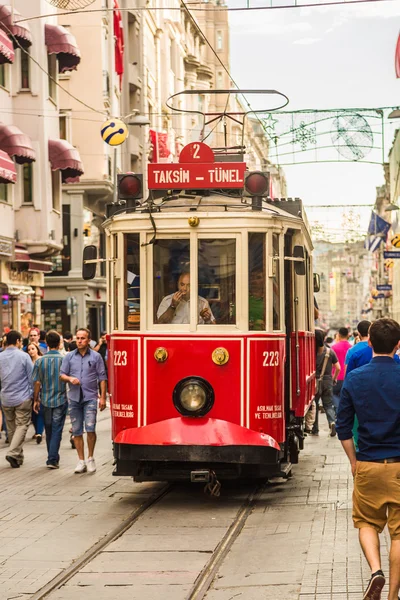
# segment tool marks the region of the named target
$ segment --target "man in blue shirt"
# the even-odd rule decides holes
[[[400,587],[400,410],[400,366],[394,362],[393,357],[399,346],[400,336],[400,325],[392,319],[384,318],[374,322],[369,329],[369,343],[372,347],[373,357],[370,362],[347,375],[342,388],[336,427],[338,436],[349,459],[354,480],[353,505],[353,524],[359,531],[360,543],[372,572],[371,578],[364,596],[364,600],[379,600],[385,581],[381,566],[379,535],[387,523],[391,539],[390,562],[390,579],[388,600],[397,600]],[[356,453],[352,435],[354,416],[358,417],[359,424],[358,452]]]
[[[350,370],[362,365],[358,365],[358,356],[364,349],[369,347],[368,344],[368,333],[371,322],[367,320],[363,320],[358,323],[357,328],[358,333],[360,337],[360,341],[349,349],[346,355],[345,362],[345,374],[347,373],[349,361],[351,360],[351,366]]]
[[[46,335],[46,343],[49,350],[44,356],[38,358],[35,363],[33,371],[34,391],[34,401],[33,410],[38,413],[42,403],[44,410],[44,422],[46,434],[46,440],[48,455],[46,464],[49,469],[59,469],[59,451],[67,410],[66,384],[60,380],[60,371],[63,358],[62,354],[58,350],[61,339],[57,331],[51,330]]]
[[[77,349],[69,353],[64,357],[61,369],[61,380],[69,384],[68,398],[69,412],[71,418],[72,432],[79,460],[74,472],[78,474],[86,472],[93,473],[97,470],[94,459],[94,451],[96,440],[96,431],[95,433],[97,414],[98,386],[100,385],[100,396],[99,407],[102,412],[106,407],[107,376],[104,363],[101,355],[90,348],[91,335],[88,329],[82,328],[77,331],[76,336]],[[85,463],[83,434],[83,425],[87,433],[88,459]]]
[[[6,457],[12,468],[19,468],[23,463],[23,445],[31,419],[33,389],[32,384],[32,371],[33,367],[31,359],[27,353],[21,351],[22,345],[22,336],[18,331],[12,330],[7,333],[5,350],[0,353],[0,366],[1,400],[3,410],[6,421],[8,436],[10,443]]]

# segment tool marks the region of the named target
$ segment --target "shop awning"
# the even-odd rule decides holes
[[[48,261],[37,260],[32,258],[29,261],[28,267],[28,271],[33,272],[40,272],[47,273],[52,271],[53,267],[53,263]]]
[[[20,244],[16,244],[15,247],[15,256],[13,262],[20,263],[29,263],[30,257],[29,253],[26,247]]]
[[[37,159],[30,138],[17,127],[13,125],[7,125],[0,123],[0,149],[7,153],[9,156],[14,157],[16,162],[19,164],[24,164],[31,163]]]
[[[0,64],[13,63],[14,61],[15,55],[12,42],[8,36],[6,35],[4,31],[0,30]]]
[[[16,169],[15,165],[13,161],[7,153],[1,150],[0,151],[0,183],[15,183],[17,176]]]
[[[82,164],[78,150],[71,145],[68,141],[61,139],[49,140],[49,158],[52,170],[62,170],[62,183],[73,183],[77,182],[79,177],[84,173]]]
[[[32,36],[28,25],[24,22],[18,23],[18,20],[22,18],[21,14],[14,8],[12,20],[12,11],[10,6],[6,5],[0,5],[0,27],[13,41],[14,48],[18,47],[17,42],[25,49],[32,45]],[[15,41],[13,38],[14,35]]]
[[[45,24],[45,42],[48,50],[48,54],[56,54],[59,65],[59,72],[63,73],[67,71],[76,70],[81,59],[81,55],[75,37],[64,27],[60,25]]]

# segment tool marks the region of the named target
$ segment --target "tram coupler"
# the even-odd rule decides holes
[[[192,483],[209,483],[211,476],[210,470],[196,470],[190,472],[190,479]]]

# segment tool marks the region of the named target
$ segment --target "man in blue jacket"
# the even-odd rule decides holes
[[[354,527],[359,529],[359,538],[361,546],[370,567],[372,574],[364,596],[364,600],[379,600],[386,579],[381,569],[379,535],[387,523],[391,539],[390,560],[390,576],[388,600],[397,600],[400,587],[400,365],[396,364],[393,357],[399,346],[400,336],[400,325],[392,319],[384,318],[374,322],[369,329],[369,343],[372,347],[373,357],[369,363],[356,369],[347,375],[342,388],[336,427],[338,436],[349,459],[354,480],[353,505],[353,519]],[[352,429],[355,415],[359,422],[358,450],[356,454],[353,439]]]

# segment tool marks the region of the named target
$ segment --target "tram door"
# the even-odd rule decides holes
[[[284,298],[286,345],[285,381],[285,399],[284,397],[285,406],[286,424],[290,419],[290,412],[292,387],[291,383],[292,361],[293,360],[291,348],[292,340],[292,335],[294,331],[294,314],[293,279],[294,275],[293,270],[293,262],[289,260],[284,260]],[[289,230],[285,235],[284,244],[284,256],[292,256],[292,242],[293,232]]]

